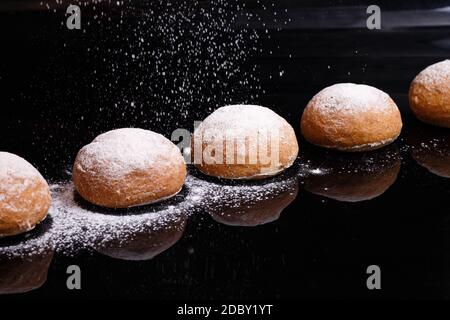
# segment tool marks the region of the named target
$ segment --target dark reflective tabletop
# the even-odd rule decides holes
[[[408,111],[407,90],[415,75],[429,64],[449,58],[449,27],[443,18],[439,23],[421,20],[415,28],[410,11],[421,10],[441,19],[445,1],[434,7],[387,7],[387,28],[373,32],[359,25],[361,3],[355,0],[347,7],[318,5],[305,1],[305,7],[286,0],[274,5],[249,1],[247,6],[239,9],[221,1],[178,2],[178,6],[166,6],[158,2],[137,1],[128,5],[82,6],[84,31],[69,31],[65,26],[65,4],[48,9],[24,0],[24,7],[1,7],[0,18],[2,45],[0,56],[0,149],[21,155],[35,165],[51,183],[54,205],[46,221],[28,234],[0,240],[0,299],[44,298],[119,297],[165,300],[352,298],[450,298],[450,131],[422,124]],[[104,210],[86,204],[75,192],[70,182],[71,165],[78,150],[101,132],[122,127],[139,127],[159,132],[170,138],[175,128],[190,130],[216,107],[231,103],[250,103],[268,106],[287,119],[297,132],[301,151],[294,166],[276,178],[255,182],[225,182],[203,176],[191,166],[184,190],[175,198],[160,204],[122,211]],[[323,87],[339,82],[367,83],[388,92],[402,111],[404,127],[401,137],[393,145],[370,153],[346,154],[323,150],[305,143],[299,132],[300,116],[309,99]],[[367,290],[367,266],[378,265],[382,273],[382,291]],[[77,264],[82,272],[82,290],[67,290],[67,267]]]

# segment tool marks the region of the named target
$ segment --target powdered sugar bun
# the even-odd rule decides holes
[[[393,142],[400,134],[402,127],[402,121],[400,112],[394,101],[384,92],[371,86],[348,83],[341,83],[326,88],[313,97],[304,111],[301,121],[301,129],[306,140],[318,146],[350,152],[372,150],[380,148]]]
[[[182,189],[186,175],[186,166],[183,158],[179,150],[172,142],[161,135],[148,130],[129,128],[110,131],[99,136],[91,143],[81,149],[78,154],[73,169],[73,180],[77,190],[82,197],[95,205],[112,208],[124,208],[154,203],[174,196]]]
[[[294,130],[284,119],[268,108],[254,105],[231,105],[220,108],[207,117],[194,132],[192,146],[194,163],[199,170],[208,175],[228,179],[260,179],[276,175],[292,165],[298,154],[298,144]],[[214,157],[208,158],[213,153]]]
[[[0,152],[0,237],[16,235],[31,230],[46,217],[49,208],[51,204],[51,198],[48,184],[39,172],[29,163],[24,159],[16,155],[5,152]]]
[[[438,126],[450,128],[450,60],[446,60],[430,66],[421,72],[413,81],[410,88],[409,95],[410,106],[414,113],[421,121]]]

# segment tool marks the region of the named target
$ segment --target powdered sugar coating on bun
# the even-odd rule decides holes
[[[350,152],[374,150],[394,142],[401,133],[402,123],[400,112],[394,101],[384,92],[371,86],[348,83],[341,83],[326,88],[313,97],[304,111],[301,121],[301,129],[305,139],[316,145],[327,148]]]
[[[124,208],[154,203],[171,197],[177,194],[183,186],[186,174],[186,166],[180,151],[172,142],[161,135],[148,130],[129,128],[110,131],[100,135],[91,143],[81,149],[78,154],[73,169],[73,180],[79,194],[86,200],[96,205],[112,208]]]

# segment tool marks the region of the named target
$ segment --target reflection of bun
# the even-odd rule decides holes
[[[81,149],[76,159],[73,169],[73,180],[79,194],[88,201],[96,205],[113,208],[123,208],[153,203],[173,196],[181,190],[186,176],[186,166],[183,158],[178,148],[170,141],[161,135],[146,130],[129,128],[114,130],[100,135],[90,144]]]
[[[110,257],[117,259],[135,261],[142,261],[151,259],[173,246],[183,235],[187,219],[185,215],[181,215],[176,217],[172,217],[173,220],[161,225],[149,221],[140,225],[135,227],[129,226],[122,226],[123,230],[117,230],[109,235],[99,243],[96,249],[99,252]]]
[[[440,128],[427,127],[423,126],[416,127],[408,133],[408,144],[409,144],[412,156],[417,163],[435,175],[450,179],[450,133]]]
[[[264,196],[255,195],[250,188],[246,191],[234,191],[232,186],[221,194],[221,201],[211,209],[210,213],[214,220],[225,225],[251,227],[270,223],[279,219],[280,215],[285,208],[296,199],[298,192],[298,184],[296,180],[292,179],[287,181],[274,182],[279,186],[270,188],[269,187],[268,192],[264,192]],[[239,190],[239,185],[235,187]]]
[[[446,178],[450,178],[450,149],[445,150],[432,148],[430,149],[424,149],[418,150],[412,150],[412,155],[415,160],[422,166],[434,174]]]
[[[208,175],[228,179],[260,179],[276,175],[292,165],[298,155],[298,145],[295,133],[287,121],[268,108],[250,105],[235,105],[220,108],[207,117],[194,132],[192,146],[194,163],[200,171]]]
[[[305,189],[312,193],[343,202],[359,202],[373,199],[383,194],[396,180],[400,170],[401,162],[398,150],[390,148],[369,154],[350,154],[334,155],[316,154],[311,161],[313,169],[311,174],[305,180]]]
[[[304,111],[301,121],[301,128],[305,139],[314,144],[323,147],[345,151],[366,151],[380,148],[392,142],[399,136],[402,126],[402,121],[400,113],[394,101],[385,93],[373,87],[348,83],[340,83],[324,89],[311,100]]]
[[[0,248],[0,294],[10,294],[27,292],[41,287],[45,282],[47,278],[47,274],[53,255],[53,250],[52,235],[48,232],[51,225],[51,216],[32,231],[26,234],[8,238],[1,241]]]
[[[11,294],[28,292],[36,289],[42,286],[46,282],[48,270],[53,256],[53,251],[49,250],[38,254],[32,254],[28,256],[20,257],[4,257],[0,258],[0,294]]]
[[[450,60],[446,60],[430,66],[424,70],[415,78],[410,87],[409,98],[411,108],[418,118],[423,121],[435,125],[450,128]]]
[[[0,152],[0,237],[15,235],[26,232],[34,228],[40,222],[45,219],[49,208],[51,204],[51,198],[48,184],[37,170],[29,163],[25,160],[15,155],[4,152]]]

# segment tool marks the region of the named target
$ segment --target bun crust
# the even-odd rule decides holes
[[[32,165],[22,158],[12,154],[4,152],[0,152],[0,237],[17,235],[34,229],[37,224],[44,220],[51,205],[51,197],[49,187],[47,183],[42,176]]]
[[[147,130],[127,128],[110,131],[97,137],[92,143],[82,148],[77,155],[73,169],[73,181],[78,192],[85,200],[99,206],[111,208],[125,208],[149,204],[169,198],[177,194],[182,188],[186,175],[186,166],[183,158],[179,150],[172,142],[161,135]]]
[[[324,89],[315,96],[308,104],[302,115],[301,124],[302,133],[308,142],[322,147],[349,152],[367,151],[378,149],[395,141],[400,134],[403,125],[400,112],[394,101],[385,93],[373,87],[348,83],[334,85]]]
[[[421,72],[412,82],[409,93],[409,100],[411,109],[421,121],[437,126],[450,128],[450,60],[446,60],[430,66]]]

